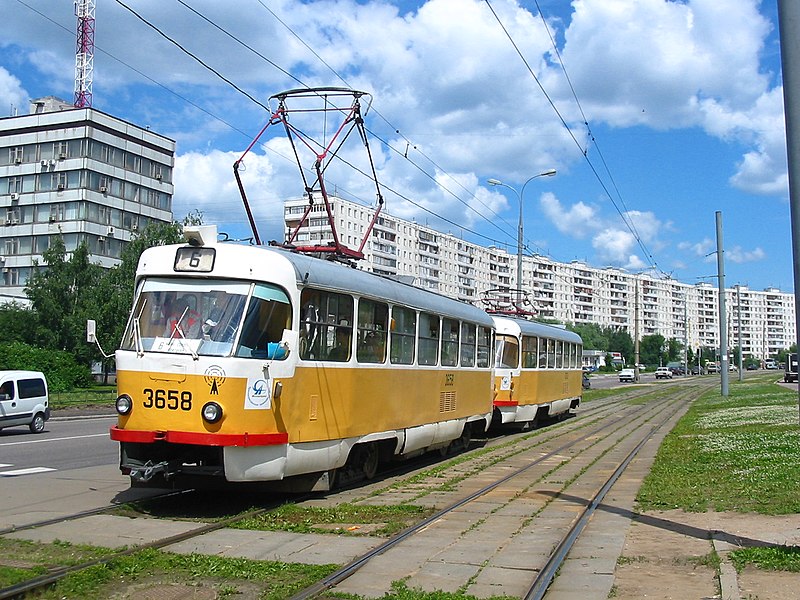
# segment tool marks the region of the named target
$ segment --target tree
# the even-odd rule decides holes
[[[92,290],[96,289],[101,276],[101,266],[89,262],[89,251],[85,242],[80,244],[68,259],[63,237],[59,235],[54,237],[49,248],[43,253],[44,265],[34,269],[25,290],[36,316],[33,338],[37,346],[71,352],[80,364],[90,364],[92,353],[83,342],[86,320],[93,306]]]
[[[667,362],[676,362],[680,360],[681,356],[681,352],[683,348],[683,344],[675,338],[670,338],[667,343]]]
[[[608,350],[621,353],[625,359],[626,364],[633,364],[635,351],[633,339],[629,333],[622,329],[611,329],[609,332],[609,345]]]
[[[37,329],[37,314],[33,309],[18,302],[14,301],[6,304],[0,305],[0,329],[3,333],[3,342],[20,342],[32,345],[35,341],[35,332]]]
[[[663,351],[665,339],[661,334],[644,335],[639,343],[640,353],[640,361],[645,364],[658,365],[662,363],[664,356]]]

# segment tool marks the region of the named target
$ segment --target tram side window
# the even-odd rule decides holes
[[[574,366],[574,368],[579,369],[582,367],[582,362],[583,348],[581,344],[576,344],[576,356]]]
[[[352,297],[348,295],[307,288],[301,293],[300,338],[300,358],[307,360],[329,360],[344,363],[350,359],[352,344],[352,328],[354,309],[354,302]]]
[[[437,316],[425,313],[420,313],[418,361],[419,365],[437,365],[439,341],[439,317]]]
[[[476,327],[474,324],[466,323],[462,323],[461,328],[461,341],[460,364],[464,367],[471,367],[475,365],[476,337]]]
[[[495,362],[496,366],[500,368],[517,368],[519,365],[519,344],[516,337],[508,335],[497,335],[495,342],[496,355]]]
[[[492,341],[492,329],[480,326],[477,331],[477,367],[488,368],[491,364],[490,359],[491,355]]]
[[[390,343],[390,359],[393,364],[404,364],[408,365],[413,364],[415,352],[416,320],[416,312],[411,309],[395,306],[392,310],[392,321]]]
[[[522,367],[528,369],[536,368],[537,364],[538,344],[538,338],[534,336],[524,336],[522,342]]]
[[[447,318],[442,318],[442,325],[441,348],[441,361],[443,366],[455,366],[458,364],[459,352],[459,321]]]
[[[241,357],[284,359],[285,355],[276,351],[276,347],[269,345],[280,342],[284,330],[291,327],[291,309],[288,297],[282,290],[264,285],[256,285],[249,303],[235,355]]]
[[[547,368],[551,369],[555,369],[555,340],[551,339],[547,339]]]
[[[386,342],[386,336],[388,321],[388,305],[362,298],[358,302],[358,337],[356,354],[358,362],[367,363],[381,363],[385,362]]]
[[[555,369],[561,369],[563,364],[563,343],[559,340],[555,340]]]

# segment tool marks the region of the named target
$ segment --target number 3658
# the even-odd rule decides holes
[[[149,408],[190,411],[192,407],[192,395],[190,391],[171,390],[146,388],[143,390],[144,398],[143,408]]]

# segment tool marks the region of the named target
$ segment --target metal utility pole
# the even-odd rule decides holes
[[[639,295],[638,274],[635,278],[634,317],[634,358],[635,362],[634,369],[634,380],[638,383],[640,374],[639,367],[640,358],[639,335]]]
[[[688,349],[689,351],[688,332],[688,295],[686,292],[684,295],[684,376],[690,376],[689,366]]]
[[[789,195],[795,299],[795,319],[800,315],[800,201],[798,197],[800,182],[800,132],[797,125],[800,114],[800,96],[796,93],[800,87],[800,4],[795,0],[778,0],[778,15],[780,39],[786,132],[788,165]],[[796,347],[800,348],[800,328],[796,328]],[[800,421],[800,386],[798,386],[798,418]]]
[[[728,345],[727,324],[725,294],[724,279],[724,261],[722,227],[722,215],[721,211],[716,211],[717,262],[718,270],[718,285],[720,343],[720,357],[721,395],[726,398],[729,394],[728,386],[729,372]]]
[[[94,47],[95,19],[95,0],[74,0],[75,14],[78,18],[77,25],[77,35],[75,73],[74,106],[80,108],[88,108],[92,106],[93,61]]]

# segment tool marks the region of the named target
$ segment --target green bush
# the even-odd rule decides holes
[[[92,385],[93,381],[89,368],[78,364],[71,354],[63,351],[42,349],[20,342],[0,343],[0,370],[28,370],[43,371],[47,380],[49,390],[55,392],[69,391],[77,387],[87,387]]]

